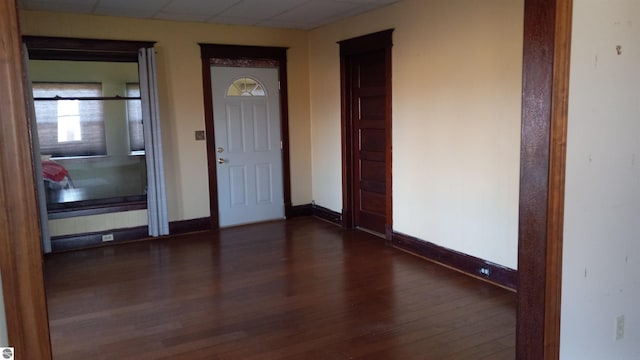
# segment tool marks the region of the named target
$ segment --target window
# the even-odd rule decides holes
[[[263,86],[256,80],[248,77],[244,77],[234,81],[229,87],[227,91],[227,96],[265,96],[265,92]]]
[[[33,92],[41,154],[51,155],[55,157],[65,157],[106,155],[106,146],[104,126],[103,101],[95,99],[102,97],[102,83],[41,83],[35,82],[33,86]]]
[[[126,83],[126,98],[139,98],[137,99],[128,99],[126,104],[127,108],[127,114],[129,133],[129,144],[131,152],[136,152],[145,151],[143,131],[142,112],[140,96],[141,96],[139,83]]]

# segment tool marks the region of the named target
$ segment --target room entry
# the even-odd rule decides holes
[[[212,65],[211,75],[213,110],[213,126],[215,137],[215,157],[219,226],[223,227],[284,218],[283,166],[282,155],[279,77],[278,68],[255,68],[222,66]]]
[[[343,166],[343,202],[345,226],[359,228],[379,234],[390,239],[392,215],[391,188],[391,42],[392,30],[385,31],[340,42],[343,113],[342,118]]]

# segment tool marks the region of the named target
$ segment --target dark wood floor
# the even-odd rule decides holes
[[[301,218],[288,221],[238,227],[211,233],[51,255],[45,261],[46,284],[54,359],[436,359],[515,359],[515,294],[386,246],[377,237],[358,231],[344,231],[338,227],[312,218]]]

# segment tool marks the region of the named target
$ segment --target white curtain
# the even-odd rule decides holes
[[[154,48],[141,48],[139,52],[139,66],[140,88],[142,103],[143,126],[147,172],[148,231],[150,236],[169,235],[168,217],[167,212],[161,135],[156,74],[155,55]]]
[[[36,187],[38,196],[39,221],[40,223],[42,247],[44,253],[48,253],[52,252],[50,234],[48,224],[48,214],[46,200],[46,192],[44,186],[44,181],[42,173],[42,166],[40,154],[40,144],[38,136],[37,125],[35,114],[35,109],[31,84],[28,68],[28,52],[27,48],[23,43],[23,65],[26,76],[25,87],[25,97],[28,102],[28,119],[32,148],[32,159],[35,176]]]

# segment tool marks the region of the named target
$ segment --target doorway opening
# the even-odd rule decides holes
[[[391,241],[392,229],[392,166],[391,147],[392,143],[391,130],[391,65],[392,29],[347,40],[340,41],[341,75],[343,191],[343,212],[344,226],[348,228],[357,228],[385,237],[387,242]]]
[[[200,44],[201,50],[205,114],[205,123],[209,181],[211,228],[216,228],[288,217],[291,211],[291,199],[286,65],[286,48],[230,45]]]

